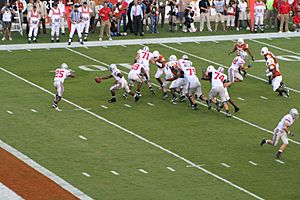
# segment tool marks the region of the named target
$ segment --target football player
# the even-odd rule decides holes
[[[162,90],[163,88],[163,99],[166,99],[168,97],[167,92],[167,88],[168,82],[174,81],[177,78],[175,74],[174,75],[175,71],[178,67],[177,57],[174,55],[170,55],[168,63],[167,61],[163,70],[165,75],[165,77],[163,81]]]
[[[131,91],[134,84],[134,82],[136,82],[138,83],[137,88],[136,95],[141,96],[141,87],[145,76],[146,82],[148,82],[148,76],[145,69],[144,68],[143,61],[140,59],[138,59],[136,63],[133,64],[129,73],[128,72],[129,87]],[[124,93],[123,97],[126,98],[127,98],[127,93]]]
[[[56,34],[56,41],[58,42],[60,41],[59,36],[60,29],[61,19],[63,16],[63,14],[58,7],[59,6],[55,3],[54,2],[53,7],[49,12],[48,16],[50,20],[51,28],[51,42],[54,42],[54,37]]]
[[[149,53],[149,48],[148,46],[144,46],[143,49],[138,50],[137,54],[136,55],[135,62],[139,59],[143,61],[144,70],[146,71],[148,77],[148,81],[146,81],[146,85],[147,83],[149,90],[153,93],[151,94],[155,94],[155,92],[152,86],[150,79],[150,64],[149,64],[151,59],[153,58],[153,55],[150,51]]]
[[[240,56],[237,56],[234,58],[230,68],[228,70],[228,78],[229,82],[239,82],[243,80],[243,76],[239,73],[239,70],[245,70],[249,68],[251,66],[246,67],[245,64],[246,61],[248,57],[248,54],[246,52],[242,52]]]
[[[166,62],[165,58],[157,51],[154,51],[153,54],[153,59],[152,57],[151,62],[157,66],[157,72],[156,70],[155,77],[157,81],[158,81],[162,89],[164,90],[163,87],[163,82],[160,77],[164,74],[164,70]]]
[[[99,77],[95,78],[95,80],[97,83],[101,83],[102,80],[113,78],[115,79],[115,81],[113,85],[110,89],[112,97],[108,102],[111,103],[116,102],[116,96],[115,94],[116,90],[120,89],[124,89],[127,94],[129,94],[134,97],[136,103],[139,99],[139,95],[136,95],[129,89],[128,82],[127,82],[122,74],[115,64],[111,64],[109,67],[109,72],[110,70],[111,74],[103,77]]]
[[[62,63],[60,67],[55,70],[54,85],[55,88],[57,92],[55,97],[53,101],[52,107],[58,110],[58,104],[62,97],[64,92],[64,82],[67,77],[75,77],[74,71],[73,73],[69,68],[68,70],[68,66],[66,63]]]
[[[285,86],[283,82],[282,81],[282,75],[280,71],[279,70],[279,65],[276,65],[274,59],[269,57],[266,63],[266,64],[268,68],[266,71],[267,74],[265,75],[268,77],[272,77],[272,83],[273,91],[276,92],[281,96],[283,95],[283,92],[288,98],[289,96],[289,90],[285,88]]]
[[[279,66],[278,61],[275,55],[270,51],[269,51],[267,47],[263,47],[261,50],[261,55],[264,56],[265,60],[267,61],[268,58],[273,58],[275,64],[278,68],[279,70]],[[272,84],[272,77],[271,75],[266,77],[268,77],[268,83],[271,84]]]
[[[261,141],[260,145],[268,144],[274,146],[276,146],[278,143],[280,138],[282,140],[282,144],[276,154],[276,158],[280,159],[282,154],[288,145],[288,135],[291,136],[295,135],[289,131],[289,129],[297,118],[298,118],[299,114],[297,110],[298,109],[292,108],[289,112],[289,114],[285,115],[278,124],[274,131],[273,139],[272,140],[268,140],[264,139]]]

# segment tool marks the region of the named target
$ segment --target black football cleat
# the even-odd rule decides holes
[[[110,103],[112,103],[116,102],[116,98],[113,98],[107,101]]]
[[[265,144],[266,144],[266,139],[262,139],[262,141],[260,143],[261,146]]]
[[[221,103],[219,102],[218,101],[216,110],[219,112],[220,112],[221,108]]]
[[[281,156],[282,152],[278,151],[275,156],[277,159],[281,159]]]
[[[123,98],[127,99],[128,97],[128,95],[125,91],[123,94]]]
[[[234,109],[236,110],[233,111],[238,112],[240,110],[239,107],[235,107]]]
[[[137,102],[140,98],[141,97],[137,94],[135,94],[134,97],[135,102]]]
[[[211,108],[211,101],[209,100],[206,101],[208,108],[209,111]]]

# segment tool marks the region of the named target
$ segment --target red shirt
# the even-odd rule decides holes
[[[291,10],[290,4],[287,2],[286,3],[282,2],[280,3],[279,12],[281,14],[289,14],[289,13]]]
[[[121,3],[121,14],[127,14],[128,3],[125,1]]]
[[[281,0],[274,0],[273,4],[273,8],[276,8],[278,10],[280,6],[281,2]]]
[[[103,21],[108,21],[110,18],[110,14],[111,16],[112,11],[109,7],[105,8],[103,7],[101,10],[100,8],[99,15]]]
[[[300,17],[297,15],[296,14],[293,18],[293,24],[300,24]]]

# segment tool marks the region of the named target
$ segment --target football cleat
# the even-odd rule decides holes
[[[107,101],[110,103],[112,103],[116,102],[116,98],[113,98]]]
[[[261,146],[265,144],[266,144],[266,139],[262,139],[262,141],[260,143]]]
[[[220,112],[221,108],[221,103],[219,102],[218,101],[216,110],[219,112]]]
[[[289,90],[288,89],[284,89],[283,91],[288,98],[289,96]]]
[[[227,112],[226,115],[226,117],[232,117],[231,113],[229,112]]]
[[[234,110],[235,108],[234,112],[238,112],[240,110],[239,107],[235,107]]]
[[[124,91],[123,98],[127,99],[128,98],[128,94],[125,92]]]
[[[52,108],[57,108],[57,104],[53,103],[52,106]]]
[[[197,110],[198,109],[198,105],[196,103],[192,105],[192,110]]]
[[[185,96],[180,96],[179,98],[179,102],[183,102],[187,100],[186,99]]]
[[[140,96],[136,94],[135,93],[134,98],[135,102],[137,102],[140,98]]]
[[[168,95],[166,94],[164,94],[162,98],[164,100],[168,98]]]
[[[177,101],[177,97],[173,97],[171,101],[173,103],[175,103]]]
[[[278,151],[275,156],[277,159],[281,159],[281,156],[282,152]]]
[[[211,101],[209,100],[206,101],[209,111],[211,108]]]

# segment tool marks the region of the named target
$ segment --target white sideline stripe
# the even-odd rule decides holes
[[[7,113],[13,115],[11,114],[15,114],[13,112],[8,110]]]
[[[118,176],[119,175],[121,175],[119,173],[115,171],[111,171],[111,173]]]
[[[280,160],[276,159],[277,162],[282,164],[286,163]]]
[[[149,173],[143,169],[138,169],[139,171],[145,174]]]
[[[101,105],[102,108],[107,109],[109,108],[103,105]]]
[[[258,164],[252,161],[249,161],[249,163],[255,166],[259,165]]]
[[[30,110],[35,113],[37,112],[37,110],[33,109]]]
[[[91,177],[91,175],[85,172],[82,172],[83,175],[87,177]]]
[[[227,168],[231,168],[230,167],[229,165],[225,163],[222,163],[220,164]]]
[[[217,40],[213,41],[214,43],[219,44],[219,41],[215,41]]]
[[[78,137],[84,140],[87,140],[87,138],[81,135],[78,136]]]
[[[238,117],[234,116],[231,117],[233,118],[249,125],[266,132],[272,134],[272,135],[274,134],[273,131],[268,130],[255,124]],[[109,66],[108,64],[98,60],[89,56],[79,52],[72,49],[66,48],[66,49],[75,53],[89,59],[101,64],[108,67]],[[293,140],[289,138],[289,142],[290,141],[293,143],[300,145],[300,142]],[[198,101],[196,101],[200,104],[204,106],[206,106],[207,105],[203,103]],[[156,87],[160,87],[158,85],[153,83],[153,85],[158,86]],[[120,70],[123,72],[127,74],[128,74],[127,72]],[[221,111],[221,113],[225,114],[225,112]],[[148,105],[150,105],[149,102]]]
[[[246,100],[240,97],[236,98],[242,101]]]
[[[166,167],[167,169],[173,172],[176,171],[176,170],[171,167]]]
[[[198,42],[193,42],[200,45],[202,43]]]
[[[129,108],[133,106],[127,105],[129,104],[124,104],[124,106]]]
[[[262,96],[260,96],[261,99],[265,99],[265,100],[269,98]]]
[[[147,104],[151,106],[155,106],[155,105],[149,102]]]
[[[163,147],[137,134],[111,121],[107,120],[107,119],[87,110],[80,106],[64,98],[62,98],[63,101],[83,110],[89,114],[121,130],[149,144],[171,155],[204,172],[237,189],[257,199],[262,200],[263,200],[263,198],[241,187],[222,177],[202,167],[196,165],[196,164],[189,160]],[[51,96],[55,96],[55,94],[44,88],[19,76],[7,70],[0,67],[1,70],[27,83],[30,85],[35,87],[51,95]],[[74,191],[79,192],[80,192],[81,197],[83,195],[84,199],[92,199],[68,183],[64,181],[62,185],[56,181],[54,181],[63,187],[67,184],[70,186],[66,189],[74,195]],[[63,180],[55,175],[51,172],[52,176],[56,176],[58,178],[63,181]],[[7,145],[6,144],[2,142],[3,144]]]
[[[195,55],[191,53],[186,52],[164,44],[160,44],[160,45],[173,50],[184,54],[189,55],[191,56],[207,62],[210,63],[217,65],[222,66],[226,68],[230,68],[229,67],[213,61],[199,56]],[[264,82],[266,82],[268,81],[262,78],[248,73],[247,75],[253,78],[260,80]],[[291,91],[295,92],[300,94],[300,91],[289,87],[285,87]],[[256,40],[251,40],[254,41]]]
[[[24,200],[21,196],[16,193],[8,187],[0,182],[0,199],[5,200]]]

